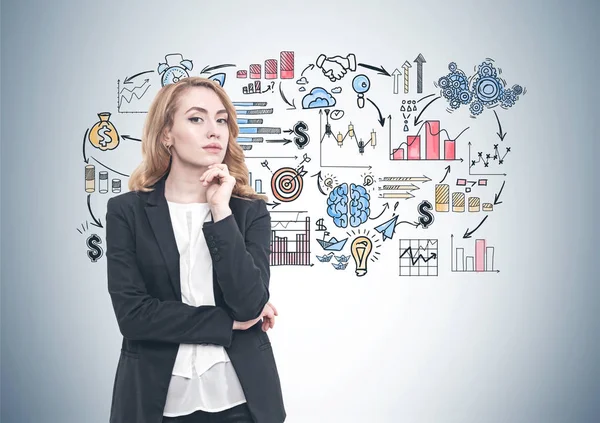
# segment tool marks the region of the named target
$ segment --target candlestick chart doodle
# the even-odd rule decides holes
[[[369,279],[374,270],[385,272],[397,266],[399,279],[423,276],[437,277],[458,272],[486,275],[497,274],[503,256],[487,238],[486,230],[505,206],[508,170],[512,161],[514,133],[504,119],[507,113],[518,113],[518,104],[526,99],[524,84],[505,81],[519,79],[506,63],[503,68],[492,58],[471,57],[470,63],[434,59],[416,51],[397,59],[374,57],[370,51],[330,52],[262,51],[258,47],[250,60],[232,56],[219,63],[196,52],[167,52],[159,57],[147,57],[145,66],[120,74],[120,68],[105,83],[109,89],[116,80],[117,92],[114,107],[93,107],[97,112],[88,116],[75,143],[82,149],[84,190],[87,214],[77,226],[86,260],[97,265],[104,256],[104,226],[101,217],[109,197],[123,194],[143,143],[143,129],[135,115],[147,115],[152,99],[160,89],[194,75],[217,81],[233,100],[239,133],[234,140],[242,149],[248,169],[248,184],[255,192],[266,195],[271,218],[270,265],[283,268],[301,266],[312,272],[335,272],[336,277]]]

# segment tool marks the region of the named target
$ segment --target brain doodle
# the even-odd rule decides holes
[[[365,188],[360,185],[350,184],[350,194],[348,197],[348,184],[342,183],[336,187],[331,191],[327,200],[327,212],[329,216],[333,218],[334,224],[339,227],[347,227],[349,222],[352,227],[356,227],[366,222],[370,214],[370,197]]]

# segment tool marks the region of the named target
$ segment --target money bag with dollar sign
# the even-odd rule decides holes
[[[119,135],[114,125],[109,120],[112,113],[106,112],[98,113],[99,120],[91,129],[88,136],[90,142],[94,147],[103,151],[115,149],[119,143]]]

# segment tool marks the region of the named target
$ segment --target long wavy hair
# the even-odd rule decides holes
[[[230,174],[235,178],[236,182],[231,195],[246,199],[262,199],[268,202],[268,196],[257,193],[249,184],[248,170],[243,151],[236,139],[239,133],[235,108],[231,100],[223,88],[215,81],[201,77],[193,76],[180,79],[178,82],[166,85],[161,88],[153,100],[148,112],[143,129],[141,146],[142,156],[142,161],[130,176],[128,184],[129,190],[146,192],[153,191],[153,185],[158,181],[170,170],[171,162],[171,155],[161,140],[163,132],[173,127],[174,115],[179,103],[179,99],[185,91],[193,87],[205,87],[211,89],[218,95],[228,114],[229,137],[225,155],[223,161],[227,166]]]

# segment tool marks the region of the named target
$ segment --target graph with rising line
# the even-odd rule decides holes
[[[311,266],[310,257],[310,217],[308,216],[301,218],[300,215],[307,212],[301,211],[271,211],[272,221],[271,219],[270,266]]]
[[[400,239],[399,244],[399,276],[438,276],[438,239]]]
[[[139,102],[147,92],[151,85],[148,78],[143,81],[144,82],[129,85],[121,84],[120,80],[117,81],[117,111],[120,113],[146,113],[146,111],[136,109],[143,109],[145,106],[140,108]]]
[[[392,148],[392,140],[391,125],[390,123],[389,144],[389,159],[393,161],[406,160],[433,160],[446,161],[463,160],[456,157],[456,141],[469,127],[460,132],[455,138],[451,138],[445,129],[440,129],[440,120],[429,120],[422,123],[415,135],[406,135],[406,141],[401,142],[396,148]],[[442,147],[440,133],[446,135],[443,145],[443,153],[441,147]],[[421,135],[422,128],[425,128],[425,138],[423,143]]]

